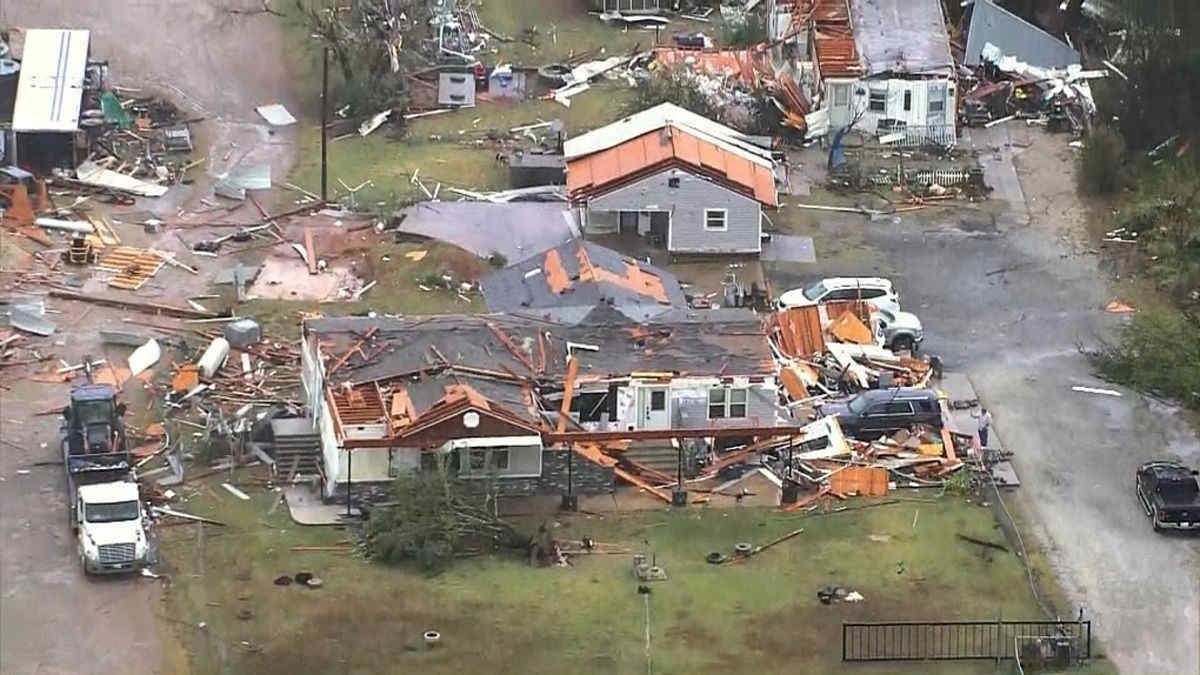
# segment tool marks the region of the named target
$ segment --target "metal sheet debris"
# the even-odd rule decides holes
[[[277,103],[273,104],[260,106],[255,109],[257,113],[273,126],[288,126],[297,122],[296,118],[288,111],[284,105]]]
[[[81,182],[93,186],[107,188],[140,196],[151,197],[159,197],[165,195],[168,190],[167,186],[145,182],[100,166],[96,162],[85,161],[76,168],[77,179]]]

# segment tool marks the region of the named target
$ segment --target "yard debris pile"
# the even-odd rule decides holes
[[[981,53],[981,63],[965,81],[973,84],[965,85],[962,99],[963,115],[968,126],[990,127],[1011,120],[1023,119],[1028,124],[1038,124],[1053,132],[1068,132],[1078,135],[1086,132],[1097,109],[1088,81],[1108,76],[1108,70],[1084,70],[1078,63],[1057,69],[1030,65],[1014,56],[1005,54],[995,45],[987,43]]]

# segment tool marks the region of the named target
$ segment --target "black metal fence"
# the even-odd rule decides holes
[[[1042,621],[962,621],[958,622],[893,622],[843,623],[842,640],[842,661],[960,660],[969,659],[1013,659],[1018,651],[1033,648],[1053,652],[1054,660],[1077,660],[1090,658],[1091,632],[1090,621],[1068,622]]]

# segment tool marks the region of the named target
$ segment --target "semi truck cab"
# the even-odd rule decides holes
[[[93,574],[122,573],[136,571],[151,564],[151,550],[137,484],[130,481],[115,481],[79,486],[76,491],[77,502],[74,506],[74,525],[81,564],[86,573]]]

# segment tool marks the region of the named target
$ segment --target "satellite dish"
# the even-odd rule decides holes
[[[470,411],[464,414],[462,420],[463,424],[466,428],[473,429],[479,427],[480,419],[478,412]]]

